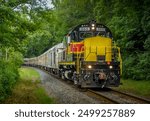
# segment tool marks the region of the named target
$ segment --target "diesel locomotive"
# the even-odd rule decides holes
[[[92,21],[88,23],[81,24],[75,27],[64,37],[64,41],[63,42],[56,45],[41,55],[37,57],[31,58],[26,58],[25,60],[25,64],[27,65],[39,67],[44,69],[54,74],[57,74],[60,78],[73,81],[75,85],[79,86],[83,88],[95,88],[112,87],[112,86],[116,87],[120,85],[120,78],[122,71],[122,61],[120,52],[120,48],[116,46],[115,42],[113,41],[113,37],[111,32],[109,28],[102,24]]]

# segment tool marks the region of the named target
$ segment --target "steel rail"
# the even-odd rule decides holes
[[[95,94],[108,100],[115,104],[119,104],[121,103],[109,97],[104,95],[97,91],[94,91],[90,89],[88,89],[88,91]]]
[[[136,100],[142,101],[148,104],[150,104],[150,100],[140,97],[136,96],[132,94],[130,94],[123,92],[117,90],[111,89],[111,91],[121,94],[126,95],[124,96],[128,96],[134,99],[138,99]]]

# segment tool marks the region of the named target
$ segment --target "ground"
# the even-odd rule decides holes
[[[102,101],[92,98],[92,96],[87,95],[79,90],[73,86],[68,85],[65,81],[61,81],[48,74],[48,73],[36,68],[26,67],[24,67],[19,70],[20,72],[20,79],[15,86],[13,90],[11,95],[8,97],[4,103],[22,104],[98,104],[105,103],[102,99]],[[150,81],[140,81],[126,80],[122,80],[123,85],[117,88],[114,88],[125,92],[126,92],[135,94],[150,99]]]

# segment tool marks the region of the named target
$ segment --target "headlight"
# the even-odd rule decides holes
[[[94,30],[95,30],[95,27],[93,25],[91,29]]]
[[[90,65],[88,65],[88,68],[91,69],[93,67]]]
[[[114,67],[110,65],[109,68],[112,69]]]
[[[92,27],[96,26],[94,25],[96,24],[92,24]]]

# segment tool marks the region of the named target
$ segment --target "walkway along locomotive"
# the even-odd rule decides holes
[[[115,45],[113,39],[112,34],[109,28],[102,24],[96,23],[95,21],[91,21],[91,22],[83,24],[77,26],[73,29],[65,36],[65,40],[63,42],[56,45],[41,55],[37,57],[31,58],[26,58],[25,60],[25,64],[27,65],[39,67],[44,69],[52,73],[59,75],[62,79],[66,79],[71,80],[73,81],[75,85],[81,86],[83,88],[95,88],[99,87],[101,88],[106,87],[117,86],[116,87],[120,85],[120,78],[122,71],[122,63],[120,51],[120,48]]]

